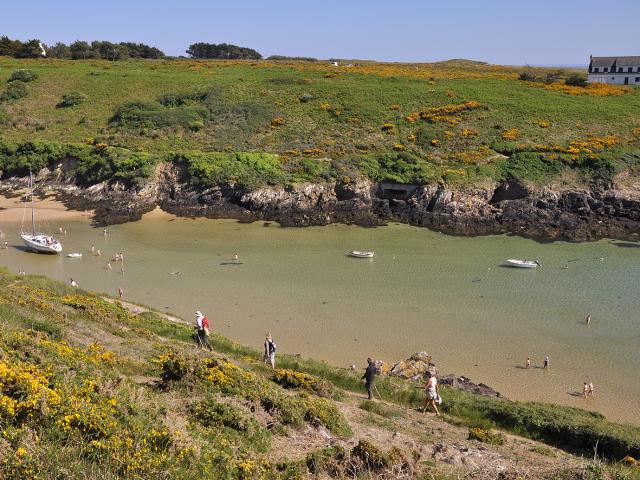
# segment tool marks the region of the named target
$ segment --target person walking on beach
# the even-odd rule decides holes
[[[589,397],[593,397],[594,395],[594,387],[593,382],[589,382],[588,387],[588,395]]]
[[[587,398],[589,392],[589,388],[587,382],[584,382],[583,387],[583,397],[586,398]]]
[[[95,253],[95,245],[92,244],[90,248],[92,254]]]
[[[199,348],[207,348],[210,352],[212,349],[209,343],[209,323],[207,317],[204,316],[200,310],[195,312],[196,317],[197,339],[197,344]]]
[[[270,332],[266,334],[266,338],[264,344],[264,354],[263,361],[266,363],[268,360],[271,365],[273,370],[275,370],[275,364],[276,344],[273,339]]]
[[[426,394],[424,407],[422,412],[426,412],[428,406],[430,405],[435,412],[436,416],[440,416],[440,414],[437,405],[440,402],[439,389],[436,375],[428,370],[424,373],[427,376],[428,380],[425,386]]]
[[[526,364],[526,369],[531,369],[531,361],[530,357],[527,357]]]
[[[372,358],[368,357],[367,360],[367,366],[364,375],[360,378],[365,380],[365,386],[367,390],[368,398],[371,401],[373,397],[372,394],[372,390],[374,383],[375,378],[377,374],[377,369],[375,363]]]
[[[543,364],[543,369],[548,369],[549,365],[550,359],[547,355],[544,359]]]
[[[78,288],[78,285],[76,281],[72,278],[70,278],[70,285],[74,287],[74,288]]]

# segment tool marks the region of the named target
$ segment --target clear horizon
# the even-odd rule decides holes
[[[640,55],[640,49],[634,50],[640,7],[638,0],[616,0],[607,8],[594,0],[539,1],[529,5],[517,5],[505,0],[478,1],[460,0],[454,5],[427,1],[407,0],[399,6],[377,0],[344,2],[333,0],[302,3],[289,0],[266,2],[248,0],[231,4],[215,1],[187,0],[178,7],[167,2],[113,0],[107,8],[97,2],[73,0],[54,2],[33,0],[28,3],[13,3],[3,6],[4,25],[0,23],[0,34],[23,40],[37,38],[48,45],[61,41],[68,44],[76,40],[134,41],[152,45],[173,56],[186,55],[185,49],[194,42],[229,43],[255,49],[265,57],[276,55],[355,59],[400,62],[428,62],[458,58],[514,65],[579,66],[588,64],[589,55]]]

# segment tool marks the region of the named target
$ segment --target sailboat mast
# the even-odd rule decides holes
[[[30,185],[31,205],[32,229],[32,235],[34,236],[36,235],[35,220],[34,210],[33,191],[33,179],[31,171],[30,173]]]

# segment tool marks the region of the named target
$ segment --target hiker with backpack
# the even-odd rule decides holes
[[[274,370],[275,370],[275,364],[276,344],[273,339],[270,332],[268,332],[264,344],[264,355],[263,359],[266,364],[268,360]]]
[[[211,352],[212,348],[209,343],[209,322],[206,316],[203,315],[201,311],[195,311],[196,319],[196,339],[198,348],[206,348]]]

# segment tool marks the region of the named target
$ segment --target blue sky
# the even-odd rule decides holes
[[[77,39],[143,42],[156,46],[171,55],[182,55],[189,44],[199,41],[214,43],[226,42],[254,48],[266,56],[274,54],[302,56],[371,59],[386,61],[432,61],[453,58],[466,58],[504,64],[586,64],[590,55],[640,55],[639,27],[640,19],[640,0],[388,0],[384,1],[372,0],[229,0],[225,1],[187,0],[175,1],[125,0],[24,0],[3,2],[0,14],[0,34],[23,40],[36,37],[49,44],[61,41],[68,43]]]

